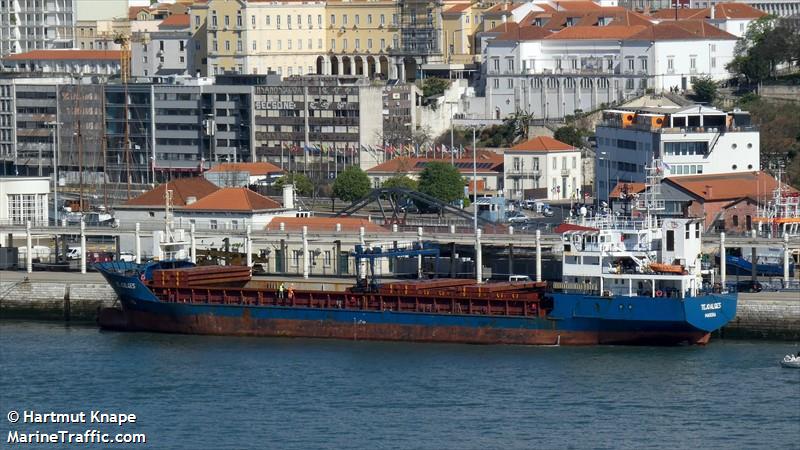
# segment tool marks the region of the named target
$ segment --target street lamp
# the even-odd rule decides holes
[[[54,196],[53,211],[53,215],[54,225],[57,226],[59,218],[58,217],[58,149],[56,141],[59,122],[54,121],[52,122],[48,122],[44,124],[50,128],[52,137],[53,159],[53,192]],[[40,165],[40,171],[41,169],[41,163]]]

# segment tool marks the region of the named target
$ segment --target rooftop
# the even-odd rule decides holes
[[[519,151],[528,152],[554,152],[577,151],[578,149],[570,145],[547,136],[537,136],[525,142],[518,144],[506,151],[509,152],[515,152]]]
[[[768,14],[755,8],[745,3],[717,3],[714,8],[714,20],[732,20],[757,19]],[[679,9],[663,9],[652,13],[651,18],[662,20],[675,20],[677,14],[678,20],[687,19],[702,19],[706,20],[711,19],[711,8],[681,8]]]
[[[250,212],[282,208],[279,203],[269,198],[252,191],[247,188],[239,187],[232,187],[228,188],[221,188],[214,192],[209,194],[186,206],[184,210],[225,211]]]
[[[190,24],[190,16],[187,14],[173,14],[168,17],[160,22],[158,26],[160,28],[188,28]]]
[[[440,159],[407,157],[399,157],[384,162],[367,170],[367,174],[394,174],[417,173],[422,171],[430,162],[442,162],[450,165],[450,158]],[[477,172],[482,173],[498,173],[502,171],[503,159],[501,155],[488,151],[480,151],[477,155],[475,163]],[[471,157],[455,159],[454,163],[459,172],[464,173],[472,173],[473,161]]]
[[[757,200],[772,196],[772,192],[778,185],[778,181],[768,173],[760,171],[744,172],[707,175],[694,175],[666,178],[664,181],[677,187],[706,201],[731,201],[746,197]],[[795,189],[787,186],[790,192],[798,192]]]
[[[198,200],[220,189],[209,181],[202,177],[196,177],[192,178],[180,178],[160,185],[144,193],[137,197],[126,202],[123,206],[132,206],[165,207],[165,193],[168,189],[173,191],[173,205],[177,207],[182,207],[187,205],[187,198],[192,197]]]

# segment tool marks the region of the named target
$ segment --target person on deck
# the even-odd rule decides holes
[[[282,283],[279,284],[278,293],[278,298],[282,300],[284,297],[284,284]]]

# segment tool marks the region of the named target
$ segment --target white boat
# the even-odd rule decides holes
[[[800,368],[800,357],[799,357],[792,355],[786,355],[781,362],[781,366],[785,368]]]

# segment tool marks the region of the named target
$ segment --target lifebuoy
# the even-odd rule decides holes
[[[662,292],[664,291],[658,290],[656,292],[656,297],[662,297],[664,293]]]
[[[140,279],[142,282],[146,281],[146,278],[145,273],[141,273],[140,275]]]

